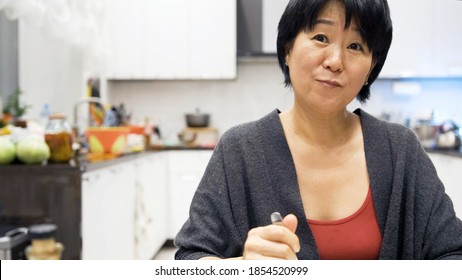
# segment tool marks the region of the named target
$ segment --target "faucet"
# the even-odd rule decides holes
[[[78,108],[81,104],[86,103],[95,103],[100,104],[103,109],[104,107],[104,106],[100,98],[96,97],[84,97],[76,101],[76,102],[74,105],[73,127],[78,133]]]
[[[84,143],[84,139],[81,138],[80,135],[78,123],[78,109],[81,104],[86,103],[95,103],[100,104],[104,109],[104,106],[100,98],[96,97],[83,97],[75,102],[74,105],[73,124],[72,128],[74,136],[75,141],[73,145],[73,150],[75,151],[74,156],[77,160],[77,157],[80,152],[81,146],[82,148],[82,143]]]

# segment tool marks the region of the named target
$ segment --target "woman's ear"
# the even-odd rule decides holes
[[[290,59],[289,54],[286,54],[285,59],[285,65],[288,66],[289,62],[289,57]]]
[[[373,61],[371,65],[371,67],[367,75],[366,74],[366,78],[364,84],[364,85],[368,85],[369,83],[369,77],[372,71],[375,67],[376,65],[376,61]]]

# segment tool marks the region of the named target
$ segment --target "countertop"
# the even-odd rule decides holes
[[[189,146],[180,145],[176,146],[168,145],[169,146],[161,145],[155,145],[145,151],[126,154],[112,159],[90,162],[84,162],[80,165],[58,164],[36,165],[29,165],[17,164],[1,166],[2,171],[0,174],[6,175],[10,172],[18,172],[20,168],[20,173],[27,174],[39,172],[44,172],[45,168],[47,173],[56,173],[61,174],[64,172],[83,172],[90,171],[129,161],[146,156],[150,153],[165,151],[182,150],[213,150],[215,147]],[[462,146],[459,150],[449,149],[444,149],[424,148],[429,153],[440,154],[453,157],[462,158]]]
[[[86,171],[90,171],[110,166],[112,165],[129,161],[142,157],[150,153],[157,152],[165,151],[184,150],[212,150],[215,148],[212,146],[202,146],[180,145],[153,145],[148,148],[150,149],[140,152],[129,153],[118,157],[106,160],[87,162],[83,163],[80,167],[81,171],[85,172]]]
[[[426,148],[424,149],[428,152],[426,153],[432,153],[445,155],[455,157],[462,158],[462,145],[458,150],[454,149],[444,149],[430,148]]]
[[[211,146],[196,146],[174,145],[154,145],[147,150],[139,152],[128,153],[121,156],[109,159],[93,161],[81,160],[81,164],[63,164],[49,163],[45,165],[28,165],[19,163],[15,164],[0,166],[0,176],[9,174],[11,172],[19,172],[22,174],[34,174],[38,172],[46,172],[46,174],[61,174],[71,172],[83,172],[90,171],[129,161],[140,158],[152,153],[164,151],[185,150],[212,150],[215,148]]]

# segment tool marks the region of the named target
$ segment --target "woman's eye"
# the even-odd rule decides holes
[[[316,35],[312,38],[315,40],[321,42],[327,42],[327,37],[323,35],[319,34],[317,35]]]
[[[356,43],[354,43],[350,45],[349,48],[350,49],[358,51],[362,51],[363,49],[363,48],[360,44]]]

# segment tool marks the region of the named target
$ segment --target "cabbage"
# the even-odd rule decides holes
[[[16,151],[15,144],[8,139],[4,137],[0,137],[0,164],[8,164],[12,162],[15,158],[16,154],[15,153]]]
[[[17,143],[16,152],[18,159],[24,163],[29,164],[33,164],[40,163],[46,160],[50,157],[50,151],[49,147],[44,140],[39,139],[35,138],[26,138]]]

